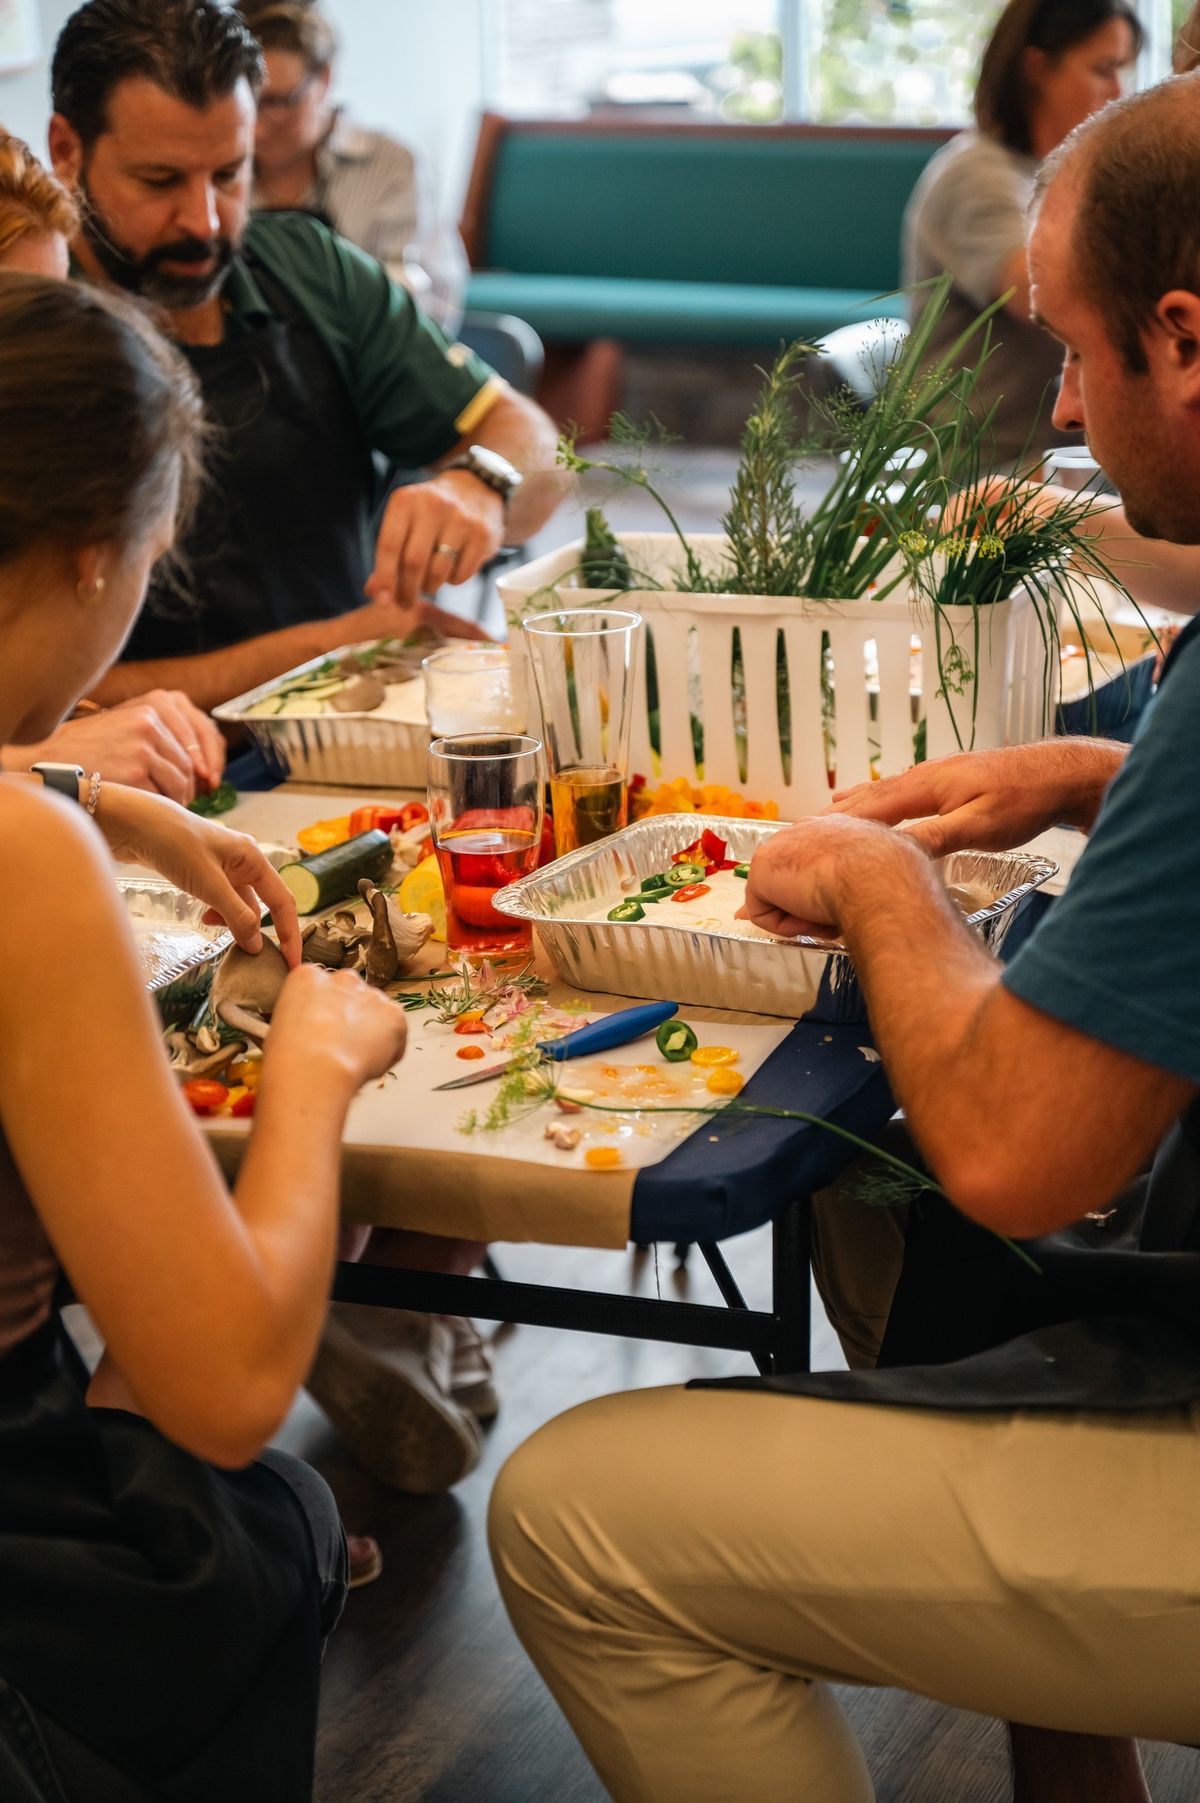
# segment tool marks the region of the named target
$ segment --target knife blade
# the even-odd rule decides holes
[[[536,1042],[536,1048],[555,1061],[596,1053],[628,1043],[655,1029],[678,1012],[678,1003],[664,1001],[640,1005],[618,1011],[557,1039]],[[522,1053],[435,1086],[435,1092],[461,1089],[501,1076],[521,1057]]]

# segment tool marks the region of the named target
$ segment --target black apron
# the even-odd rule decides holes
[[[145,1420],[119,1411],[88,1409],[78,1382],[64,1366],[56,1319],[0,1360],[0,1680],[22,1696],[75,1803],[302,1803],[311,1795],[321,1637],[320,1592],[308,1524],[287,1483],[260,1464],[239,1472],[220,1472],[169,1443]]]
[[[198,376],[213,434],[198,510],[179,547],[180,556],[156,574],[123,656],[134,661],[197,655],[302,622],[333,617],[364,604],[363,587],[372,566],[372,521],[378,497],[378,477],[352,397],[323,340],[289,294],[250,253],[242,253],[276,317],[231,333],[219,346],[180,346]]]
[[[1168,1132],[1147,1175],[1119,1197],[1107,1223],[1084,1223],[1024,1245],[1036,1272],[999,1239],[930,1192],[910,1207],[903,1267],[875,1370],[723,1380],[728,1387],[767,1388],[832,1399],[958,1410],[1065,1409],[1107,1413],[1170,1408],[1200,1398],[1200,1102],[1197,1098]],[[1172,676],[1178,651],[1200,632],[1200,617],[1188,625],[1165,662],[1161,681]]]

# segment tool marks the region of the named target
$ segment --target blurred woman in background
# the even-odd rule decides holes
[[[921,284],[947,271],[953,279],[948,305],[931,345],[931,355],[944,354],[981,310],[1007,293],[1004,309],[995,322],[993,349],[978,377],[979,411],[992,409],[996,463],[1013,463],[1049,444],[1078,442],[1077,437],[1055,434],[1049,419],[1061,358],[1055,343],[1029,319],[1029,287],[1025,256],[1026,213],[1038,164],[1082,121],[1121,93],[1121,73],[1133,64],[1143,41],[1142,29],[1128,0],[1009,0],[985,48],[975,95],[975,127],[960,134],[932,158],[910,200],[904,221],[903,272],[904,285]],[[915,324],[925,302],[920,292],[911,298]]]

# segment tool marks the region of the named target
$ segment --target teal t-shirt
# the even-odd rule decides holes
[[[280,212],[254,214],[247,229],[244,246],[289,296],[318,332],[348,388],[368,445],[400,468],[418,469],[443,457],[481,421],[504,386],[487,364],[462,345],[452,344],[378,262],[307,214]],[[244,258],[234,260],[224,291],[229,311],[227,329],[233,334],[272,314],[272,308]]]
[[[1191,622],[1177,643],[1161,689],[1144,711],[1129,757],[1105,796],[1099,819],[1066,890],[1004,972],[1003,983],[1025,1002],[1088,1035],[1200,1084],[1200,619]]]

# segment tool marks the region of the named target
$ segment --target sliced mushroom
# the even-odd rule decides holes
[[[562,1122],[551,1122],[545,1128],[544,1137],[561,1151],[570,1151],[576,1149],[579,1144],[581,1136],[581,1128],[569,1126]]]
[[[215,972],[212,988],[212,1007],[214,1016],[259,1043],[266,1035],[268,1022],[288,973],[288,965],[278,947],[268,939],[264,939],[261,952],[251,954],[234,945],[225,953]]]
[[[405,913],[389,900],[389,918],[400,967],[405,968],[422,949],[434,931],[434,922],[429,915],[422,913]]]
[[[197,1053],[184,1032],[167,1034],[166,1042],[170,1051],[172,1068],[188,1079],[211,1076],[222,1070],[247,1050],[247,1042],[243,1040],[232,1041],[209,1053]]]
[[[329,969],[340,969],[347,963],[350,953],[345,936],[328,921],[316,921],[306,924],[301,933],[303,961],[317,963]]]
[[[336,711],[349,713],[373,711],[383,704],[386,697],[386,687],[372,674],[364,674],[351,681],[341,690],[329,697],[329,705]]]

